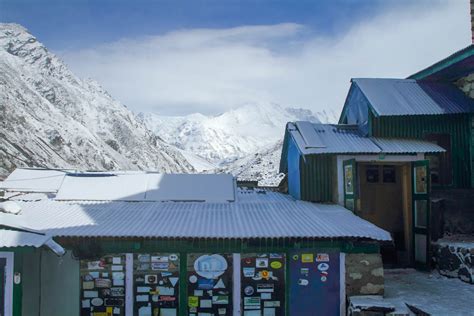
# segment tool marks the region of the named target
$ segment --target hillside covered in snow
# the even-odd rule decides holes
[[[16,24],[0,24],[0,131],[0,175],[4,175],[19,166],[106,170],[117,169],[138,169],[155,170],[163,172],[189,172],[194,170],[181,153],[154,134],[123,105],[116,101],[95,82],[82,80],[69,71],[66,65],[53,54],[23,27]]]

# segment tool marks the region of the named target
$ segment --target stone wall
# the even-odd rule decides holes
[[[378,253],[365,254],[367,253],[358,253],[354,254],[346,254],[346,296],[363,295],[384,295],[384,273],[381,255]]]
[[[465,236],[464,239],[469,241],[462,241],[463,238],[458,238],[462,240],[460,241],[455,240],[456,235],[439,241],[433,244],[432,243],[434,259],[436,263],[436,266],[440,274],[449,277],[458,278],[465,282],[474,284],[474,237],[470,236]]]

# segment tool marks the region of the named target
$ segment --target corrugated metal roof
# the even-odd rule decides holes
[[[47,200],[32,202],[19,202],[23,208],[20,216],[33,228],[55,236],[80,237],[144,237],[167,238],[282,238],[286,237],[329,238],[366,238],[376,240],[391,240],[389,233],[362,219],[339,205],[326,205],[294,200],[291,196],[275,192],[246,190],[238,190],[236,202],[208,202],[66,202]]]
[[[39,248],[43,246],[47,246],[49,248],[58,255],[62,255],[66,252],[60,245],[53,241],[51,237],[46,235],[22,231],[10,230],[4,229],[0,229],[0,248],[21,247],[32,247]]]
[[[473,100],[464,95],[462,91],[452,84],[439,82],[425,81],[418,81],[411,79],[395,79],[363,78],[351,79],[361,90],[378,116],[384,116],[407,115],[431,115],[446,114],[467,113],[474,112],[474,105]]]
[[[14,191],[37,192],[49,193],[50,192],[57,192],[62,182],[67,171],[47,169],[23,168],[17,168],[2,182],[0,182],[0,189],[10,190]]]
[[[342,154],[346,153],[369,154],[378,154],[382,153],[389,154],[416,153],[436,153],[445,151],[443,148],[436,144],[426,141],[407,139],[383,138],[375,138],[363,136],[356,126],[309,123],[312,126],[313,132],[308,127],[303,130],[298,129],[298,125],[290,123],[287,126],[289,132],[294,139],[299,149],[304,155],[315,154]],[[306,140],[310,139],[314,134],[318,135],[318,142],[324,143],[325,147],[310,147]]]

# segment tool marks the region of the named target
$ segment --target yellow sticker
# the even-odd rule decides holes
[[[196,296],[189,296],[188,299],[188,306],[191,307],[198,307],[199,305],[199,298]]]
[[[303,254],[301,255],[301,259],[302,263],[312,263],[313,261],[313,255],[312,253],[310,254]]]
[[[282,267],[282,263],[279,261],[274,261],[270,263],[270,266],[274,269],[278,269]]]

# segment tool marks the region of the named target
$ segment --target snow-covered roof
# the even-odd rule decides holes
[[[140,201],[233,201],[235,197],[235,182],[232,175],[228,174],[163,174],[139,171],[89,172],[80,172],[39,169],[17,169],[0,185],[0,189],[5,189],[9,191],[57,193],[55,199],[61,200]]]
[[[446,152],[443,148],[436,144],[430,142],[413,139],[403,139],[372,137],[365,137],[359,130],[357,126],[345,125],[319,124],[303,121],[292,123],[287,123],[287,130],[294,140],[302,154],[342,154],[346,153],[385,154],[404,154],[427,153],[435,153]]]
[[[82,201],[60,201],[49,199],[37,201],[21,201],[16,198],[22,209],[17,218],[24,220],[28,226],[53,236],[74,237],[137,237],[160,238],[224,238],[229,239],[244,238],[327,238],[368,239],[382,241],[391,240],[390,234],[338,205],[327,205],[295,200],[290,195],[260,190],[244,190],[238,189],[235,202],[134,202],[116,201],[112,202]]]
[[[10,230],[4,229],[0,229],[0,248],[21,247],[32,247],[39,248],[45,246],[52,250],[52,251],[58,255],[63,255],[66,251],[49,236],[44,234],[33,233],[22,231]]]

